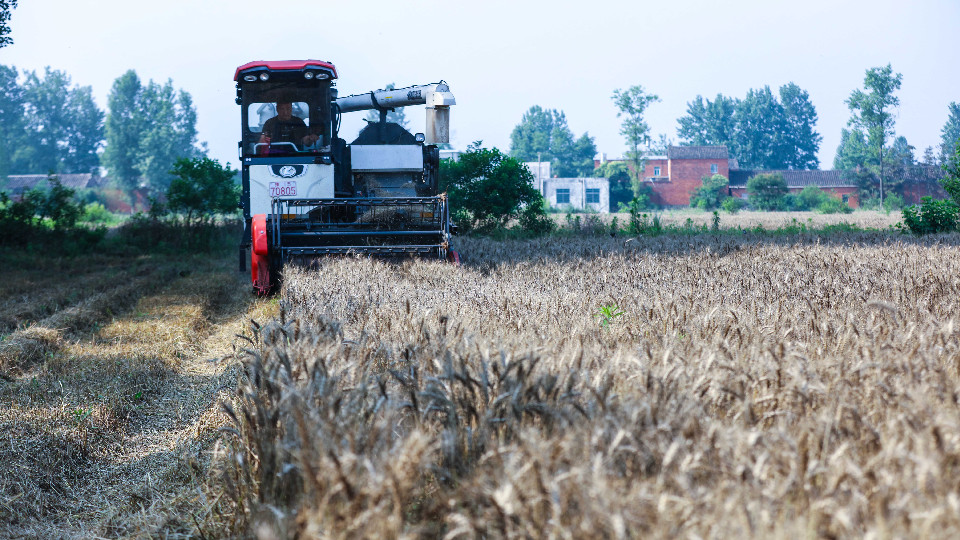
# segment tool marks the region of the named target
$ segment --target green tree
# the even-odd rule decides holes
[[[403,107],[399,107],[387,111],[386,121],[398,124],[405,129],[409,129],[409,123],[405,116],[405,112]],[[375,123],[380,121],[380,112],[377,110],[371,110],[366,113],[365,119],[366,121]],[[392,90],[396,89],[395,83],[391,82],[385,86],[384,90]]]
[[[936,200],[930,197],[922,197],[920,206],[910,206],[903,208],[904,226],[915,235],[956,231],[958,227],[958,217],[960,217],[960,145],[957,145],[952,156],[944,162],[943,169],[946,176],[940,181],[950,198],[940,200]]]
[[[228,162],[224,167],[217,160],[204,157],[190,159],[179,158],[170,172],[173,178],[167,191],[167,208],[173,212],[185,214],[187,223],[203,225],[212,221],[216,215],[235,214],[238,210],[240,187],[235,180],[237,171],[231,169]]]
[[[946,163],[955,156],[955,151],[960,141],[960,103],[955,102],[951,102],[948,107],[949,114],[946,122],[941,131],[940,160],[941,163]]]
[[[785,169],[789,153],[788,142],[783,138],[787,130],[786,114],[784,108],[770,90],[769,85],[760,90],[749,90],[746,97],[738,103],[736,111],[737,123],[736,140],[737,158],[741,167],[764,169]]]
[[[15,161],[15,155],[23,143],[25,125],[23,95],[23,90],[18,81],[19,76],[16,68],[0,65],[0,123],[4,128],[7,134],[5,143],[0,146],[0,179],[19,171]]]
[[[612,98],[618,110],[617,117],[622,119],[620,133],[625,139],[629,148],[627,155],[628,160],[633,166],[631,171],[632,177],[632,183],[635,195],[639,195],[642,184],[642,178],[645,159],[640,150],[640,146],[649,142],[649,127],[644,118],[645,111],[650,104],[661,101],[656,94],[647,94],[641,85],[635,85],[625,90],[615,89]]]
[[[551,173],[561,177],[580,177],[592,174],[594,168],[593,159],[596,153],[595,140],[586,133],[577,139],[569,127],[564,112],[553,109],[544,109],[538,106],[532,106],[523,116],[520,122],[511,133],[510,156],[523,161],[543,161],[551,163]]]
[[[114,81],[108,99],[108,111],[105,122],[106,144],[102,157],[102,162],[107,168],[111,176],[127,189],[134,189],[138,187],[140,174],[137,168],[140,150],[140,140],[145,127],[144,120],[140,107],[140,96],[142,92],[142,85],[134,70],[129,70]]]
[[[727,145],[731,152],[736,155],[735,135],[737,130],[735,114],[739,100],[718,94],[714,101],[706,100],[699,95],[692,101],[687,103],[687,114],[679,119],[678,137],[683,145]]]
[[[807,92],[792,82],[779,88],[779,99],[767,85],[759,90],[751,89],[743,100],[718,95],[714,101],[706,100],[700,96],[687,104],[687,114],[679,119],[678,135],[683,145],[726,145],[742,167],[772,169],[812,169],[819,166],[817,155],[822,138],[815,130],[817,114]]]
[[[99,165],[98,151],[103,141],[103,113],[95,104],[90,87],[71,87],[69,75],[47,67],[42,78],[35,72],[27,73],[22,88],[23,119],[24,135],[19,138],[13,166],[17,172],[32,173],[86,173],[96,170]]]
[[[106,120],[106,148],[103,154],[103,163],[124,188],[134,189],[143,184],[156,193],[164,193],[172,180],[170,173],[178,159],[200,157],[202,153],[197,147],[196,114],[191,97],[187,92],[175,90],[171,80],[162,85],[151,80],[144,86],[134,71],[130,70],[115,81],[108,98],[108,112]]]
[[[12,44],[13,40],[9,36],[10,30],[9,23],[11,16],[11,11],[17,7],[18,0],[0,0],[0,48]]]
[[[150,81],[141,94],[140,105],[145,120],[140,142],[139,157],[136,167],[147,184],[154,192],[165,192],[172,179],[171,173],[178,159],[199,157],[201,153],[197,148],[196,112],[193,107],[191,95],[182,90],[176,91],[169,80],[163,85]]]
[[[879,177],[879,197],[882,204],[885,176],[885,166],[883,155],[887,139],[894,135],[894,111],[899,105],[899,99],[894,93],[901,88],[902,75],[898,73],[894,74],[891,65],[867,69],[864,81],[864,90],[854,90],[846,103],[852,114],[848,124],[852,127],[865,133],[870,154],[866,165]]]
[[[457,161],[444,160],[441,167],[440,188],[448,193],[456,224],[466,231],[488,232],[505,226],[512,220],[517,220],[522,228],[534,233],[542,233],[551,230],[553,222],[545,215],[542,196],[533,186],[533,174],[517,159],[506,155],[497,149],[482,148],[480,140],[469,146]]]
[[[775,210],[780,209],[783,205],[783,198],[788,192],[785,180],[780,173],[762,173],[754,176],[747,181],[747,190],[749,197],[750,204],[755,208],[761,210]]]
[[[729,182],[727,178],[720,174],[713,175],[702,178],[702,185],[693,192],[690,202],[690,206],[704,210],[713,210],[720,207],[724,199],[729,198]]]
[[[595,169],[593,175],[596,177],[605,178],[609,181],[610,189],[610,211],[618,211],[621,205],[627,205],[634,196],[631,181],[631,177],[629,169],[625,163],[621,161],[607,161]]]
[[[815,129],[818,118],[815,108],[809,98],[809,94],[797,85],[791,82],[781,87],[779,91],[780,99],[785,115],[785,128],[783,146],[785,152],[783,165],[787,168],[800,170],[817,169],[819,165],[818,153],[822,137]]]

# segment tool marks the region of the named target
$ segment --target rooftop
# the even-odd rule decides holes
[[[788,188],[802,188],[810,185],[823,188],[856,187],[856,182],[843,178],[841,171],[837,170],[762,170],[741,169],[739,170],[730,170],[729,187],[745,187],[749,179],[758,174],[781,174]]]
[[[729,159],[728,148],[724,145],[718,145],[714,146],[669,146],[667,150],[667,157],[670,159],[719,159],[725,160]]]

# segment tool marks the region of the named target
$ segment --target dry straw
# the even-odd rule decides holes
[[[464,239],[458,244],[466,256],[462,267],[423,261],[388,263],[365,259],[326,259],[310,269],[287,271],[279,319],[252,327],[246,336],[245,375],[236,400],[224,408],[231,421],[221,437],[212,489],[220,495],[215,512],[234,530],[265,538],[304,537],[585,538],[671,537],[956,536],[960,531],[960,312],[960,254],[953,236],[917,240],[880,234],[849,234],[835,237],[663,237],[626,242],[621,239],[577,239],[504,242]],[[612,304],[625,313],[601,329],[595,313]]]

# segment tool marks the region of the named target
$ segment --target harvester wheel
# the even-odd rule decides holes
[[[258,254],[251,249],[251,275],[254,293],[260,296],[267,296],[271,290],[271,284],[269,268],[269,261],[267,256]]]
[[[456,266],[460,266],[461,260],[459,252],[455,250],[447,250],[447,261],[455,265]]]
[[[260,296],[265,296],[270,293],[272,286],[270,273],[269,250],[267,231],[266,218],[264,214],[253,215],[251,224],[252,234],[251,259],[251,275],[254,292]]]

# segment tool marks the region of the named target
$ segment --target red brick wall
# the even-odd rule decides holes
[[[901,189],[905,204],[915,205],[921,203],[921,198],[925,196],[930,196],[936,199],[947,197],[947,194],[939,184],[931,182],[905,182]]]
[[[855,209],[859,207],[859,195],[856,187],[840,187],[836,188],[827,188],[822,190],[840,200],[846,194],[848,198],[848,206]],[[745,187],[735,187],[730,189],[731,196],[738,198],[744,198],[748,195]],[[798,194],[803,188],[790,188],[789,193]]]
[[[717,164],[717,173],[729,178],[728,160],[724,159],[681,159],[676,160],[653,160],[647,164],[648,172],[645,176],[652,176],[653,166],[658,165],[665,168],[660,174],[669,176],[669,181],[652,185],[655,194],[654,203],[667,206],[689,206],[692,192],[701,187],[703,177],[712,175],[711,170],[711,164]],[[660,163],[666,161],[665,167]]]

